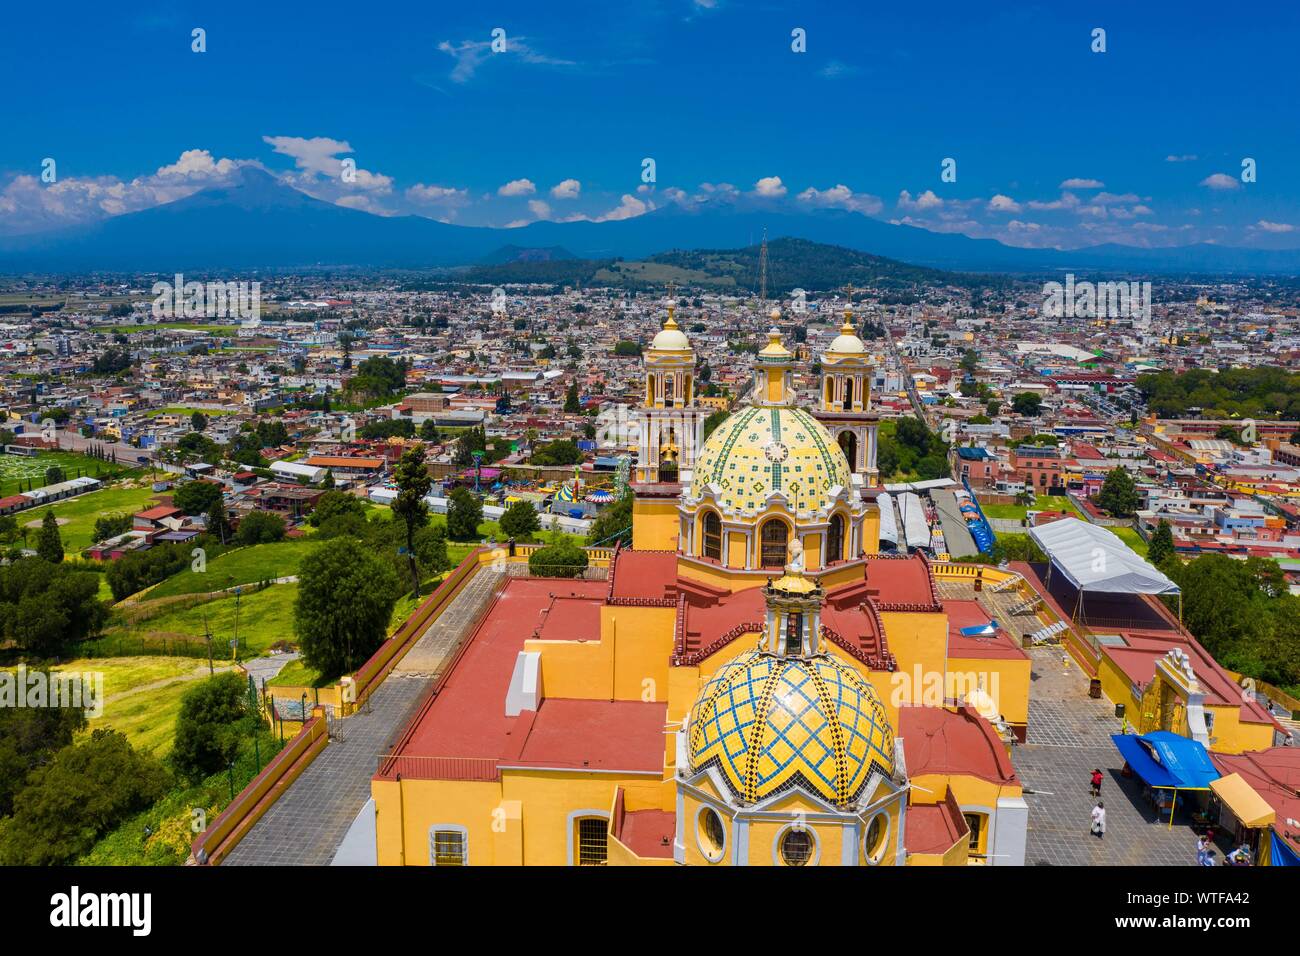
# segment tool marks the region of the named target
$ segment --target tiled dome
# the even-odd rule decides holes
[[[716,765],[733,794],[742,804],[752,804],[797,786],[839,807],[850,805],[860,796],[874,770],[888,776],[894,773],[894,735],[884,707],[871,685],[849,665],[825,653],[807,658],[778,656],[756,651],[745,652],[719,670],[704,688],[691,711],[689,726],[690,772]]]
[[[836,444],[824,427],[804,410],[790,407],[752,407],[741,409],[724,421],[709,437],[698,456],[692,476],[691,497],[699,499],[708,486],[716,486],[717,501],[724,511],[732,513],[762,511],[771,492],[782,492],[794,511],[820,512],[828,505],[833,487],[851,488],[849,465],[842,449]]]

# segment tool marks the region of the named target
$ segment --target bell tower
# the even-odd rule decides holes
[[[677,303],[671,296],[666,302],[667,318],[643,356],[645,386],[641,408],[637,411],[638,435],[638,459],[635,476],[638,482],[677,482],[687,480],[703,439],[703,427],[708,411],[697,406],[695,388],[695,353],[675,317]]]
[[[814,415],[830,432],[844,451],[854,474],[864,486],[873,487],[879,485],[879,474],[876,466],[878,442],[878,415],[871,408],[871,384],[876,362],[855,330],[852,311],[852,286],[846,289],[846,303],[840,332],[820,358],[821,370],[818,399]]]

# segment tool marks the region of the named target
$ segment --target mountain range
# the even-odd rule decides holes
[[[803,238],[922,266],[960,271],[1004,272],[1300,274],[1300,249],[1264,250],[1203,244],[1156,248],[1101,245],[1069,251],[1012,247],[997,241],[929,231],[829,208],[798,214],[738,208],[725,202],[667,206],[637,217],[614,221],[538,222],[509,230],[451,224],[416,216],[381,216],[315,199],[259,169],[246,166],[222,184],[156,207],[57,231],[0,238],[0,273],[128,272],[205,270],[296,269],[318,267],[432,268],[519,261],[641,259],[668,250],[736,249],[755,246],[762,236]]]

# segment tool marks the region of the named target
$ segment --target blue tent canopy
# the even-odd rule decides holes
[[[1157,731],[1146,735],[1118,734],[1112,736],[1112,740],[1133,771],[1151,787],[1196,790],[1208,789],[1210,782],[1220,776],[1203,745],[1195,740],[1167,731]]]
[[[1300,866],[1300,857],[1278,836],[1277,831],[1270,831],[1271,842],[1270,866]]]

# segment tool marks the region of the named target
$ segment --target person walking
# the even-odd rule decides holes
[[[1106,812],[1104,808],[1104,803],[1099,802],[1092,811],[1090,832],[1099,838],[1104,838],[1106,822]]]
[[[1103,775],[1100,769],[1094,769],[1091,774],[1090,778],[1091,788],[1091,795],[1094,797],[1099,797],[1103,779]]]

